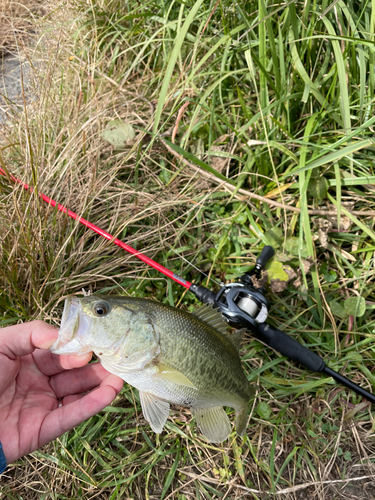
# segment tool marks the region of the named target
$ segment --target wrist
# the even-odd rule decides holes
[[[6,460],[3,450],[1,442],[0,443],[0,474],[5,471],[7,463]]]

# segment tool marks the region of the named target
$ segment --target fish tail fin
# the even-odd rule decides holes
[[[248,405],[247,401],[251,399],[254,395],[255,394],[255,390],[251,384],[249,382],[248,387],[248,399],[242,406],[237,409],[236,410],[236,427],[237,433],[241,436],[243,436],[245,432],[247,425],[247,421],[248,415],[247,411],[248,409]]]
[[[241,436],[243,436],[246,430],[247,425],[248,413],[247,414],[248,405],[246,404],[241,408],[237,410],[236,408],[236,427],[237,433]]]

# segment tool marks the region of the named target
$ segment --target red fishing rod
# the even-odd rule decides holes
[[[239,278],[239,282],[223,285],[217,294],[203,286],[199,286],[189,282],[153,260],[72,211],[44,194],[38,193],[39,197],[49,204],[118,246],[189,290],[202,302],[211,305],[215,308],[219,309],[226,321],[233,326],[247,328],[252,332],[262,341],[283,355],[302,365],[311,371],[326,374],[375,404],[375,396],[340,374],[329,368],[321,357],[281,331],[265,322],[268,316],[269,306],[268,302],[264,295],[265,291],[264,287],[257,287],[253,285],[252,276],[260,280],[262,271],[267,263],[274,255],[274,249],[270,246],[265,246],[257,260],[253,271],[245,274]],[[33,188],[16,177],[7,173],[0,166],[0,174],[12,181],[21,185],[26,190],[32,192]]]

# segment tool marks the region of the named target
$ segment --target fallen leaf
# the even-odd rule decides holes
[[[332,245],[337,251],[339,253],[346,259],[350,261],[355,262],[357,261],[357,258],[337,245],[333,243],[332,244]]]
[[[265,198],[274,198],[279,196],[282,192],[286,191],[289,187],[293,185],[295,183],[289,183],[280,186],[272,190],[265,195]]]
[[[289,281],[297,277],[297,275],[293,269],[288,265],[281,262],[277,260],[273,259],[271,263],[267,268],[268,278],[271,290],[275,293],[279,293],[285,290],[287,286]]]
[[[313,262],[308,260],[302,259],[301,258],[301,262],[303,266],[305,274],[307,274],[310,270],[310,269],[313,264]]]
[[[312,267],[313,262],[308,260],[302,259],[300,261],[303,267],[305,275],[306,274],[310,271],[311,265]],[[302,273],[301,269],[298,269],[297,272],[297,279],[293,282],[293,286],[296,288],[299,288],[302,284]]]
[[[215,152],[218,153],[222,153],[227,154],[225,151],[225,146],[221,146],[213,145],[210,147],[209,154],[211,158],[210,159],[210,165],[216,170],[222,174],[228,162],[228,156],[224,157],[224,156],[219,154],[215,154]]]
[[[268,275],[267,271],[263,270],[262,270],[260,279],[258,279],[255,275],[251,276],[251,280],[255,288],[260,288],[266,284],[269,280],[268,279]]]
[[[314,226],[318,233],[317,235],[314,235],[313,239],[315,240],[319,240],[320,243],[323,248],[326,248],[328,244],[328,233],[332,228],[333,223],[329,220],[321,218],[318,218],[313,220]]]
[[[127,145],[132,144],[135,136],[135,131],[130,123],[124,122],[120,119],[116,119],[111,121],[107,124],[106,129],[100,134],[103,139],[108,142],[116,149],[124,149]]]
[[[293,282],[293,286],[296,288],[299,288],[301,286],[302,282],[302,274],[299,270],[297,279]]]
[[[333,227],[338,229],[340,231],[345,231],[349,230],[353,223],[346,215],[342,214],[341,213],[340,219],[340,223],[338,227],[337,222],[337,216],[327,216],[328,220],[332,223]]]

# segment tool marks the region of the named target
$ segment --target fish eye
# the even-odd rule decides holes
[[[110,312],[110,306],[107,302],[103,301],[100,301],[93,306],[93,311],[96,316],[101,317],[105,316],[106,315]]]

